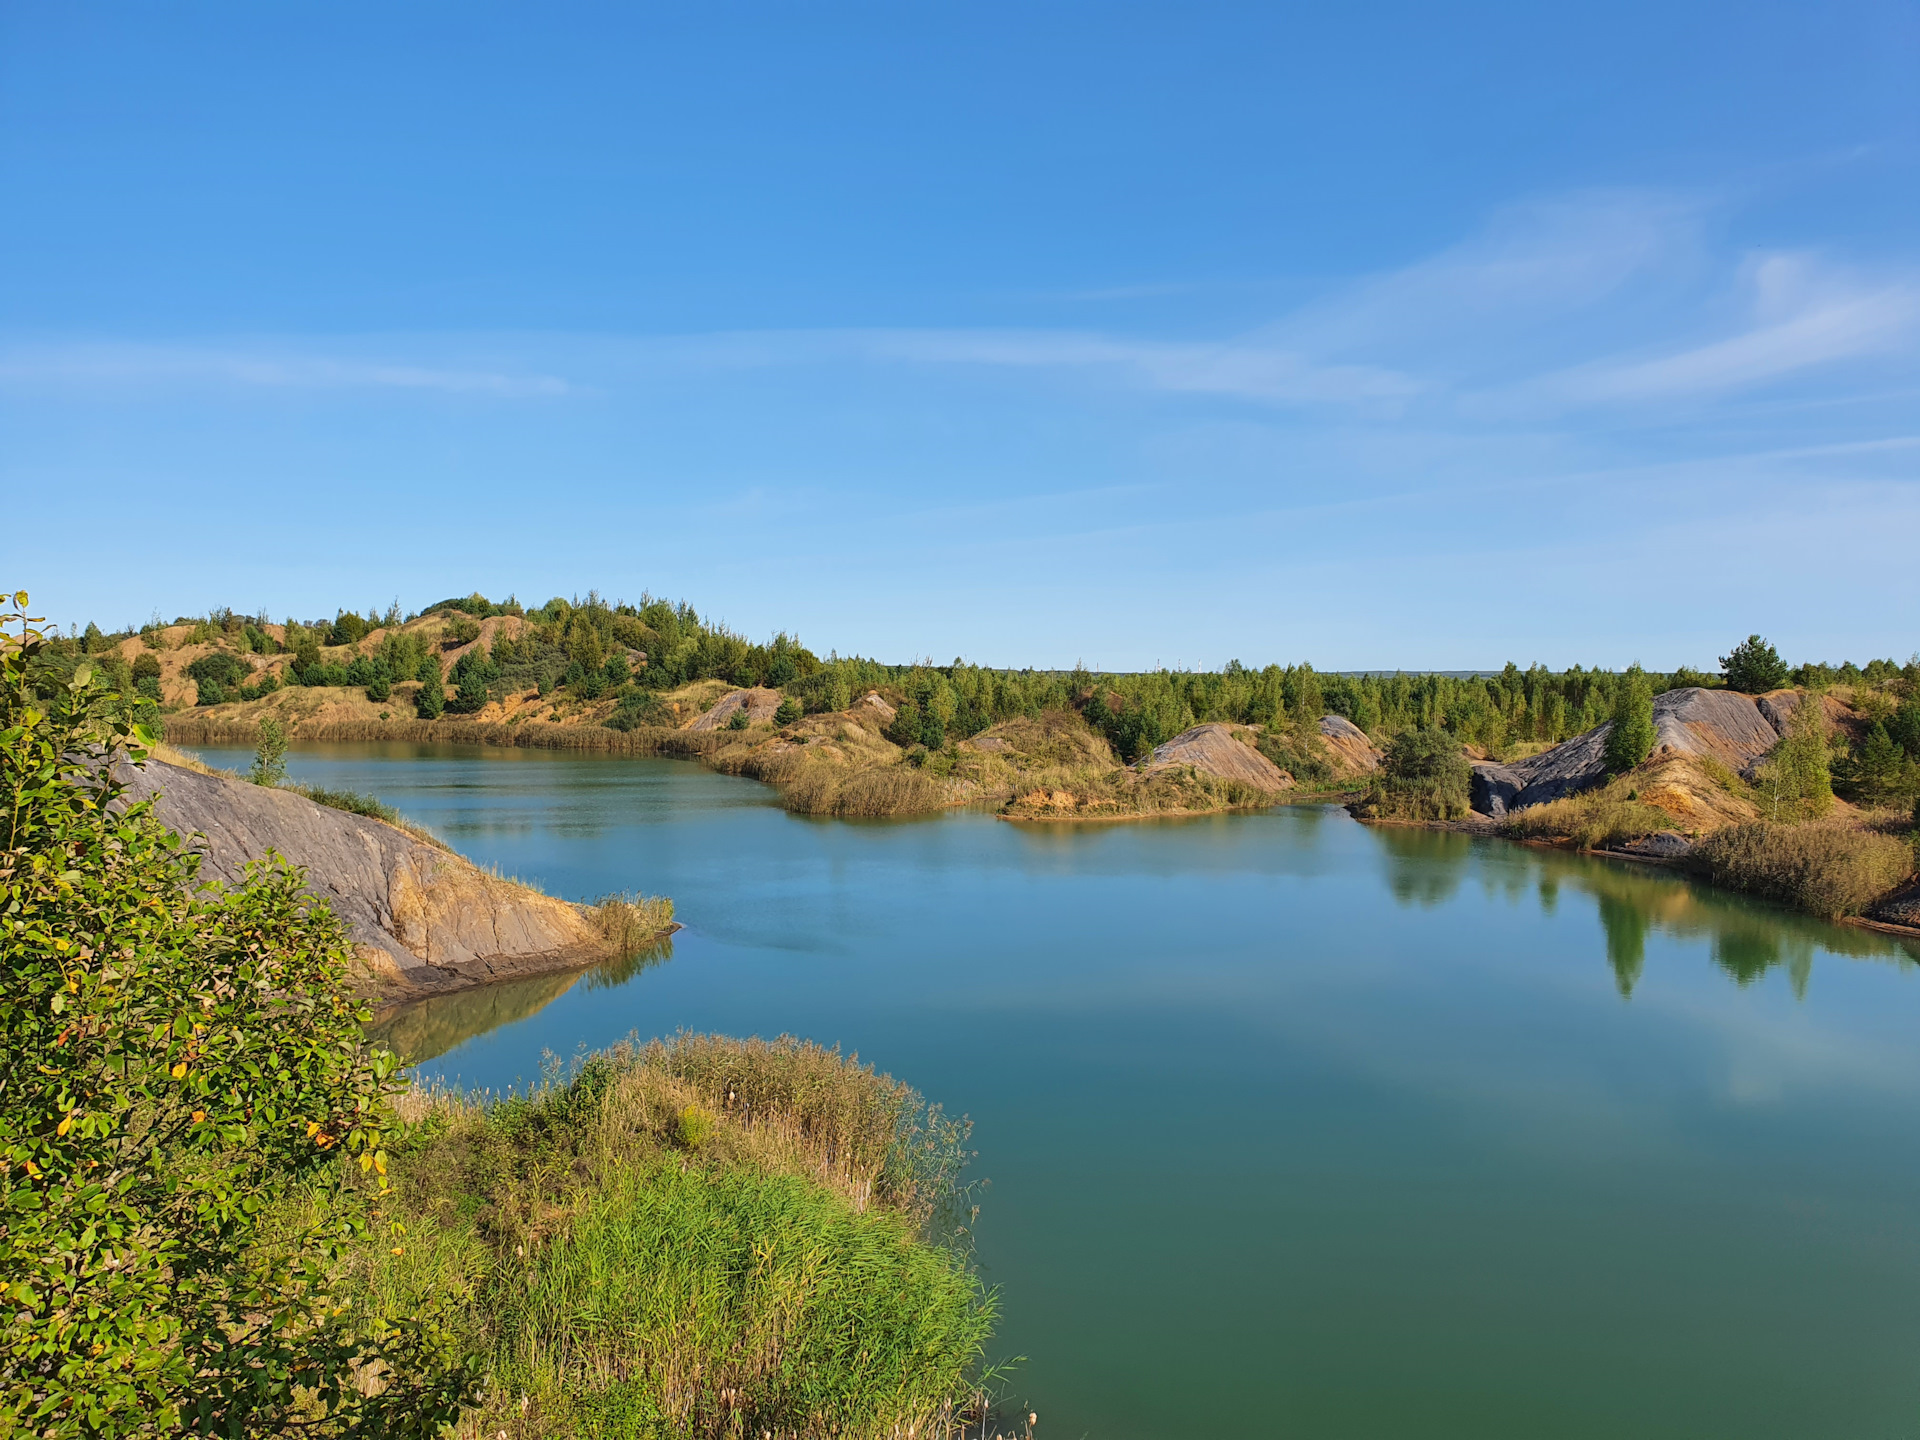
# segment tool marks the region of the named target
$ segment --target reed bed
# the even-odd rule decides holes
[[[845,818],[874,818],[931,813],[948,804],[948,791],[936,779],[908,765],[876,765],[848,772],[819,764],[797,769],[785,783],[782,798],[783,807],[795,813],[838,816]]]
[[[480,1402],[458,1427],[463,1437],[844,1435],[848,1437],[951,1436],[977,1401],[995,1308],[951,1230],[967,1130],[898,1082],[833,1051],[788,1038],[766,1042],[683,1034],[670,1041],[617,1047],[524,1095],[491,1100],[417,1092],[406,1100],[411,1134],[390,1160],[394,1189],[387,1228],[356,1252],[351,1275],[357,1301],[382,1318],[412,1317],[454,1297],[457,1329],[485,1356],[490,1379]]]
[[[621,954],[629,953],[650,944],[669,932],[674,927],[674,904],[670,898],[661,896],[643,896],[633,893],[615,893],[604,897],[591,907],[592,919],[606,941]]]
[[[1692,857],[1713,883],[1779,900],[1830,920],[1859,914],[1914,873],[1914,852],[1906,840],[1859,827],[1845,820],[1832,819],[1794,824],[1752,823],[1727,827],[1704,838],[1695,847]]]
[[[351,742],[394,741],[643,754],[707,755],[727,744],[731,738],[721,732],[695,732],[663,727],[638,727],[627,732],[601,726],[532,721],[514,724],[500,722],[397,720],[385,722],[366,721],[298,724],[293,737],[304,742]],[[164,719],[169,744],[255,744],[259,739],[258,726],[175,714]]]

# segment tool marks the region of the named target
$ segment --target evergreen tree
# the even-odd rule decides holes
[[[1757,634],[1752,634],[1728,656],[1719,658],[1727,687],[1743,693],[1758,694],[1784,687],[1788,682],[1788,669],[1773,646]]]
[[[421,685],[414,702],[417,715],[421,718],[431,720],[439,718],[443,712],[445,702],[443,678],[438,656],[428,655],[422,658],[419,674]]]
[[[1651,752],[1657,737],[1653,716],[1651,688],[1644,674],[1637,665],[1628,671],[1617,688],[1610,729],[1606,739],[1605,757],[1609,772],[1620,774],[1632,770],[1644,761]]]

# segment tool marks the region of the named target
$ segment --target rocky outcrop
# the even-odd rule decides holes
[[[389,999],[436,992],[497,979],[574,967],[605,957],[609,950],[584,909],[488,873],[460,857],[377,820],[322,806],[297,794],[149,760],[137,767],[122,765],[117,772],[132,800],[155,799],[154,815],[201,856],[201,878],[237,882],[247,864],[274,852],[306,870],[307,889],[328,903],[344,924],[366,971],[367,985]]]
[[[1208,723],[1192,727],[1154,749],[1143,773],[1149,775],[1172,766],[1189,766],[1201,773],[1278,793],[1295,787],[1294,779],[1237,736],[1236,727],[1219,723]]]
[[[1779,695],[1758,702],[1738,692],[1691,687],[1662,693],[1653,702],[1656,737],[1653,757],[1669,754],[1711,759],[1749,777],[1778,741],[1792,704],[1781,705]],[[1472,808],[1497,819],[1508,811],[1557,800],[1601,784],[1606,778],[1605,748],[1610,722],[1526,759],[1506,764],[1475,762],[1472,784]]]
[[[764,686],[734,691],[724,696],[686,728],[698,732],[720,729],[728,725],[735,714],[744,711],[750,723],[772,722],[781,699],[779,691]]]

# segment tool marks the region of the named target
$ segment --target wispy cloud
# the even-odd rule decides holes
[[[1272,346],[1236,341],[1213,343],[1144,341],[1062,332],[886,331],[865,334],[865,348],[875,357],[929,363],[1111,371],[1127,383],[1161,391],[1214,394],[1285,404],[1352,404],[1406,399],[1421,390],[1419,381],[1385,367],[1346,363],[1321,363],[1304,354]]]
[[[555,376],[436,366],[380,359],[331,357],[264,349],[112,344],[106,345],[9,346],[0,350],[0,385],[214,384],[281,389],[391,389],[518,398],[561,395],[571,387]]]
[[[1219,336],[1123,333],[1082,328],[855,328],[620,337],[570,335],[377,337],[305,345],[287,340],[194,344],[0,345],[0,385],[100,386],[168,383],[310,390],[381,390],[513,398],[559,396],[583,389],[642,390],[704,372],[845,366],[960,367],[1054,373],[1081,383],[1166,396],[1213,397],[1265,408],[1322,411],[1335,420],[1412,418],[1433,427],[1550,423],[1574,410],[1720,404],[1749,391],[1780,400],[1779,381],[1856,361],[1899,359],[1920,348],[1920,265],[1862,273],[1820,253],[1731,254],[1713,239],[1722,220],[1713,197],[1606,190],[1502,208],[1479,232],[1400,268],[1330,284],[1312,301]]]
[[[1920,333],[1920,283],[1908,276],[1877,284],[1863,283],[1812,256],[1773,254],[1751,262],[1747,285],[1753,295],[1746,324],[1728,336],[1639,360],[1600,362],[1568,371],[1547,381],[1547,387],[1574,401],[1609,402],[1664,399],[1728,392],[1768,383],[1806,370],[1907,348]]]

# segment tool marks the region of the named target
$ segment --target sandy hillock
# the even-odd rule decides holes
[[[377,820],[322,806],[297,794],[150,760],[121,770],[132,799],[155,798],[155,816],[202,854],[201,877],[235,883],[248,863],[274,852],[306,870],[308,891],[326,900],[343,922],[364,965],[367,987],[390,999],[432,993],[497,979],[564,969],[606,957],[609,949],[586,910],[481,870],[468,861]]]
[[[780,691],[771,688],[756,687],[729,692],[684,728],[697,732],[716,730],[726,727],[737,712],[745,711],[749,724],[763,724],[772,722],[781,700]]]
[[[1173,767],[1185,766],[1212,777],[1278,793],[1295,787],[1294,777],[1272,763],[1254,747],[1251,729],[1220,723],[1207,723],[1194,726],[1154,749],[1142,773],[1149,776]]]

